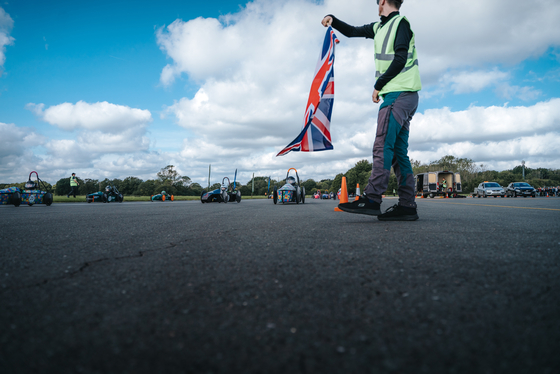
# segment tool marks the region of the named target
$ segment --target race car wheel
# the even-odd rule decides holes
[[[124,198],[123,194],[119,194],[118,197],[119,197],[119,201],[121,204],[124,200]]]
[[[305,202],[305,187],[302,187],[302,194],[301,199],[303,205]]]
[[[206,192],[204,189],[201,193],[201,203],[205,203],[205,202],[202,198]]]
[[[295,193],[295,198],[296,204],[299,204],[300,203],[301,195],[301,191],[300,187],[297,187]]]
[[[236,195],[236,199],[237,203],[240,203],[241,201],[241,195],[240,191],[237,191]]]
[[[222,199],[224,203],[227,203],[229,200],[229,196],[227,192],[228,191],[223,191],[222,194]]]
[[[432,193],[430,193],[429,196],[430,198],[434,198],[434,194]]]
[[[275,185],[273,192],[273,200],[274,204],[277,204],[278,200],[278,193],[277,188]]]
[[[13,193],[11,198],[11,202],[15,207],[19,207],[21,203],[21,193],[17,191]]]
[[[109,202],[108,200],[108,196],[105,192],[103,195],[103,203],[107,203]]]
[[[51,193],[46,193],[43,198],[43,202],[48,206],[50,206],[53,202],[53,197]]]

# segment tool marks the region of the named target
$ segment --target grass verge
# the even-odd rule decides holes
[[[60,196],[54,196],[54,203],[71,203],[86,202],[86,195],[77,195],[76,198],[72,197]],[[149,196],[125,196],[124,199],[125,202],[136,201],[150,201],[151,197]],[[174,200],[178,201],[193,200],[200,200],[200,196],[174,196]],[[242,196],[242,199],[266,199],[266,196]]]

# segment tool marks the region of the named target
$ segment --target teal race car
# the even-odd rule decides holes
[[[167,191],[162,191],[160,194],[154,195],[151,196],[151,201],[174,201],[174,195],[172,195],[165,192]]]
[[[124,200],[124,196],[118,190],[115,186],[111,186],[107,185],[105,191],[101,191],[93,193],[86,195],[86,199],[87,203],[96,202],[110,203],[111,202],[118,202],[122,203]]]

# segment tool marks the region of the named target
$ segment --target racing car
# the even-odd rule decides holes
[[[115,186],[111,186],[107,185],[105,191],[101,191],[93,193],[86,195],[86,200],[88,203],[95,202],[101,202],[105,203],[114,202],[123,202],[124,198],[123,194],[119,192]]]
[[[174,195],[169,195],[171,194],[166,193],[166,191],[162,191],[160,194],[154,195],[151,196],[151,201],[174,201]]]
[[[240,191],[236,189],[236,182],[235,182],[237,170],[236,171],[233,184],[232,185],[228,177],[224,177],[220,188],[208,192],[203,190],[201,194],[201,203],[217,202],[221,203],[222,202],[226,203],[230,201],[237,201],[239,204],[241,200],[241,195]]]
[[[23,189],[16,187],[8,187],[10,188],[0,190],[0,204],[6,205],[11,204],[17,207],[22,203],[31,206],[35,204],[43,204],[50,206],[53,202],[53,195],[47,187],[45,183],[40,179],[36,171],[32,171],[29,176],[28,180],[25,184]],[[37,179],[33,182],[31,178],[34,173]]]
[[[301,203],[305,203],[305,187],[301,186],[298,174],[296,168],[289,168],[287,174],[286,179],[286,183],[281,188],[274,187],[273,196],[273,200],[275,205],[279,200],[283,203],[289,203],[294,202],[297,204]],[[289,176],[290,170],[295,170],[296,178]]]

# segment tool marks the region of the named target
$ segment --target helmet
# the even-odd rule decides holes
[[[111,186],[107,185],[105,189],[106,192],[110,192],[111,190]]]
[[[289,184],[294,185],[296,183],[296,179],[292,176],[291,176],[286,179],[286,183]]]
[[[166,195],[166,191],[161,191],[162,196],[163,195]]]

